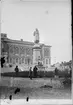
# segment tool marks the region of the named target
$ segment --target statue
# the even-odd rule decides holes
[[[35,39],[35,43],[38,43],[39,41],[39,32],[37,28],[36,29],[34,32]]]

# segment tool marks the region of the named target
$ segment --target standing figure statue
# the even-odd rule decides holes
[[[37,28],[36,29],[34,32],[35,40],[34,41],[35,43],[39,43],[39,32]]]

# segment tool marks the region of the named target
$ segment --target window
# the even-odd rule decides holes
[[[12,58],[10,58],[10,63],[12,63]]]
[[[9,47],[10,53],[13,53],[14,52],[13,47],[12,45]]]
[[[49,49],[48,48],[44,48],[44,56],[48,57],[49,55]]]
[[[22,63],[24,63],[24,57],[22,57]]]
[[[28,48],[26,48],[26,55],[32,55],[32,49]]]
[[[24,48],[22,47],[20,47],[20,54],[24,54]]]
[[[19,64],[21,64],[21,57],[19,60]]]
[[[13,64],[15,64],[15,58],[13,58]]]
[[[48,64],[48,59],[46,59],[46,64]]]
[[[18,63],[18,58],[16,58],[16,63]]]
[[[19,48],[16,46],[14,46],[14,53],[17,54],[19,53]]]
[[[27,64],[27,59],[25,57],[25,64]]]
[[[27,58],[27,61],[29,65],[30,63],[30,58]]]

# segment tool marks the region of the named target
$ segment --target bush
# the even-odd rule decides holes
[[[16,73],[17,72],[12,72],[4,73],[0,74],[3,76],[16,77],[27,77],[28,79],[29,75],[29,71],[23,71]],[[46,72],[42,71],[38,71],[37,73],[37,77],[40,78],[46,77],[51,78],[49,77],[54,77],[54,72],[50,71],[44,71]]]
[[[70,77],[70,74],[66,71],[59,71],[58,74],[59,77],[68,78]]]
[[[69,86],[71,88],[72,81],[71,78],[63,78],[65,79],[61,82],[63,83],[64,87],[68,88]]]
[[[38,77],[40,78],[44,77],[44,71],[38,71],[37,74]]]
[[[28,77],[29,73],[29,71],[22,71],[17,73],[15,72],[11,72],[5,73],[1,73],[1,76],[5,76],[12,77]]]
[[[45,73],[45,77],[50,77],[48,78],[54,77],[54,72],[52,71],[46,71]]]
[[[41,77],[46,77],[51,78],[49,77],[54,77],[54,72],[50,71],[38,71],[38,77],[43,78]]]
[[[4,76],[17,77],[27,77],[28,79],[29,75],[29,71],[19,71],[18,73],[14,72],[3,73],[0,75]],[[37,71],[37,77],[40,78],[46,77],[49,78],[56,76],[55,75],[54,71]],[[69,74],[68,72],[64,71],[58,71],[58,76],[61,78],[71,78],[71,73]]]

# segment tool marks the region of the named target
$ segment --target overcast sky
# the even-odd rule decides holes
[[[22,39],[25,41],[34,41],[34,38],[33,33],[35,30],[35,28],[38,28],[40,35],[40,42],[45,44],[53,46],[51,48],[51,52],[52,64],[56,62],[67,61],[69,61],[71,58],[71,24],[71,11],[70,0],[49,0],[41,2],[43,0],[40,0],[40,2],[24,2],[24,0],[3,0],[2,4],[1,17],[1,32],[3,33],[7,33],[8,38],[19,40]],[[30,1],[32,0],[28,0]]]

